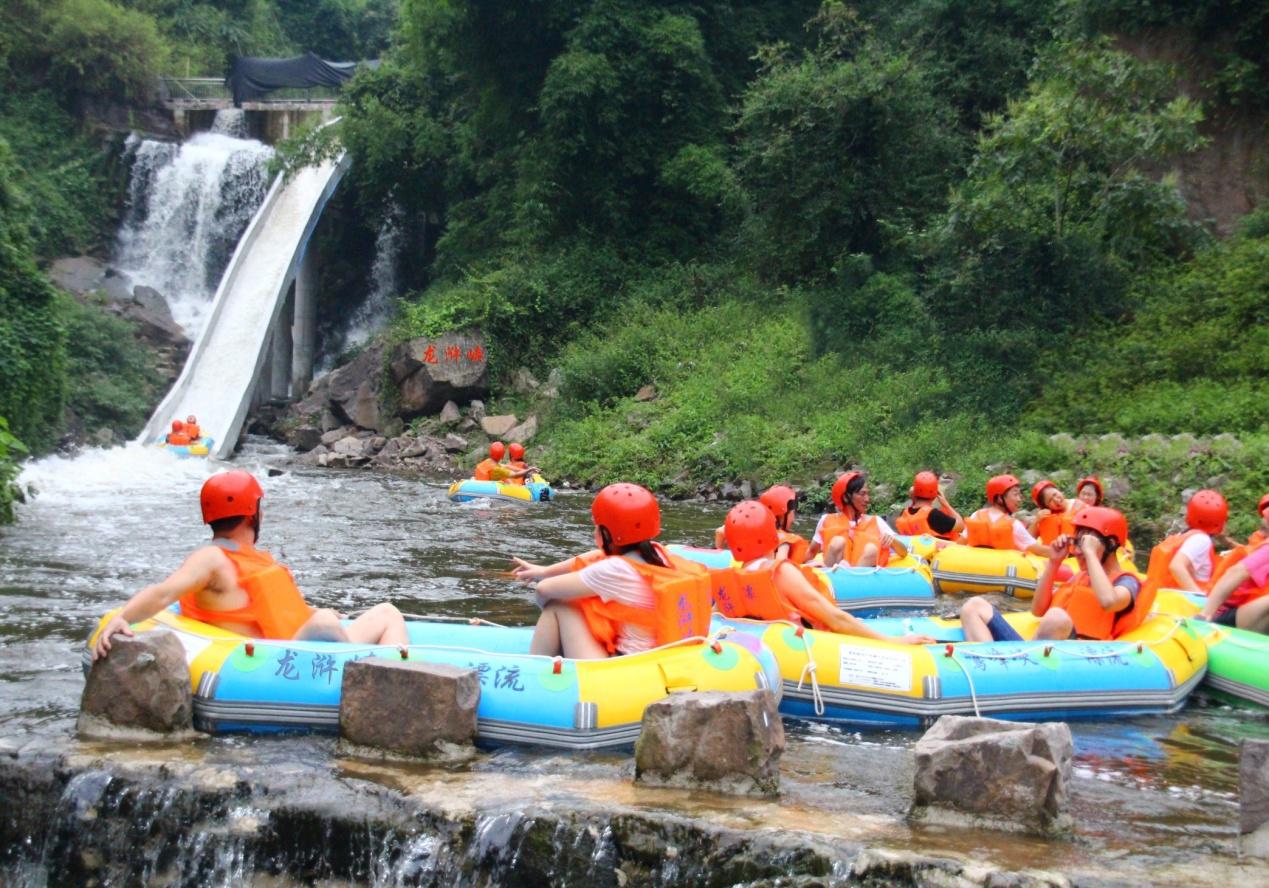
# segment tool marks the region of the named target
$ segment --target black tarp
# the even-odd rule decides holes
[[[226,85],[231,89],[235,106],[241,106],[243,102],[259,100],[274,90],[282,88],[338,87],[354,75],[358,62],[329,62],[312,53],[308,53],[302,56],[286,59],[250,57],[240,57],[234,60]]]

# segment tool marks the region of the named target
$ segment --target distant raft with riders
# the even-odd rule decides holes
[[[549,502],[554,494],[551,486],[539,473],[539,468],[528,464],[525,459],[526,450],[523,444],[516,442],[506,445],[498,440],[490,444],[487,458],[476,465],[471,478],[458,480],[452,483],[448,490],[448,498],[457,504],[481,500],[527,504]],[[506,463],[501,462],[505,456],[510,457]]]
[[[170,431],[154,444],[182,458],[195,457],[207,458],[214,443],[214,439],[203,435],[196,416],[191,413],[185,420],[173,419]]]

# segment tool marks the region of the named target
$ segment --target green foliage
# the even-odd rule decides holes
[[[38,51],[47,59],[49,83],[67,94],[138,101],[150,93],[155,79],[168,62],[168,47],[160,35],[154,19],[143,13],[121,7],[107,0],[52,0],[44,6],[43,42]]]
[[[0,415],[0,525],[12,523],[14,519],[13,502],[21,500],[21,494],[14,482],[18,473],[18,459],[27,452],[24,444],[10,432],[7,420]]]

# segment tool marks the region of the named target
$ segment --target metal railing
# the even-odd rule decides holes
[[[198,104],[225,103],[232,104],[233,94],[222,78],[196,77],[160,77],[159,97],[163,103],[180,104]],[[338,87],[323,86],[297,88],[287,87],[270,91],[267,95],[250,100],[251,104],[288,103],[306,102],[317,103],[333,103],[338,99],[340,91]]]

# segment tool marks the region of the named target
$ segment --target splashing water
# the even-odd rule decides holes
[[[344,348],[363,344],[376,332],[383,327],[398,290],[397,264],[403,247],[404,236],[400,207],[393,206],[386,215],[376,237],[374,258],[371,269],[371,291],[366,300],[353,315],[345,339]]]
[[[180,145],[129,137],[128,148],[132,155],[132,175],[129,187],[129,209],[118,238],[116,263],[135,283],[153,287],[166,298],[175,320],[193,338],[197,338],[218,283],[238,241],[268,189],[267,163],[274,151],[262,143],[229,135],[243,131],[241,118],[218,111],[216,127],[209,133],[201,133]]]

